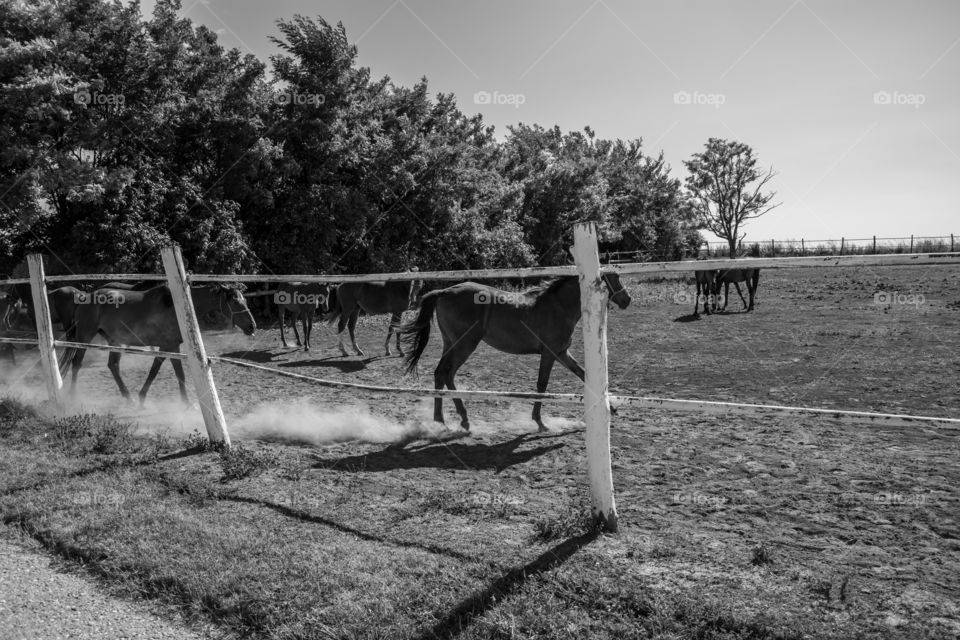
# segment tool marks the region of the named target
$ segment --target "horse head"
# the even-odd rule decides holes
[[[628,307],[632,299],[623,286],[617,273],[608,272],[601,275],[603,281],[607,287],[609,294],[609,300],[617,304],[620,309],[624,309]]]
[[[222,327],[236,326],[246,334],[252,336],[256,330],[256,323],[243,295],[244,285],[233,283],[225,284],[216,283],[200,289],[210,293],[209,300],[202,301],[202,296],[195,297],[194,302],[199,316],[217,326]]]

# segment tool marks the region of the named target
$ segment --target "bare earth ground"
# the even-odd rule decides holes
[[[577,637],[582,630],[630,638],[631,621],[650,615],[637,594],[670,603],[676,620],[710,617],[695,604],[703,602],[744,622],[727,637],[745,637],[756,620],[779,632],[811,637],[957,637],[960,633],[960,471],[958,431],[842,426],[827,419],[757,419],[621,409],[612,424],[613,461],[622,533],[593,540],[543,535],[544,523],[581,512],[586,504],[584,435],[574,407],[544,406],[554,433],[537,435],[526,404],[468,402],[475,433],[442,444],[419,441],[400,449],[384,444],[429,423],[431,402],[328,389],[221,364],[214,373],[235,437],[268,441],[281,463],[259,477],[237,481],[202,513],[213,522],[239,520],[251,539],[297,541],[295,553],[307,564],[335,563],[355,576],[355,584],[333,588],[322,602],[295,603],[320,619],[335,607],[344,627],[361,636],[371,612],[351,609],[353,599],[381,592],[379,617],[409,637]],[[633,283],[631,308],[611,311],[609,322],[610,380],[613,392],[960,417],[960,269],[903,267],[881,269],[767,270],[762,273],[756,312],[743,314],[735,292],[727,314],[691,320],[692,287],[679,282]],[[210,337],[207,351],[323,378],[390,385],[418,383],[400,376],[400,360],[381,355],[386,318],[369,320],[358,330],[367,358],[340,358],[329,327],[315,328],[312,353],[281,348],[276,329],[249,339],[234,333]],[[113,404],[114,386],[103,355],[90,353],[79,383],[82,406],[181,434],[201,425],[197,411],[180,411],[172,371],[165,365],[145,409]],[[534,390],[537,359],[505,356],[482,346],[456,378],[464,389]],[[219,477],[215,460],[201,456],[158,463],[159,468],[202,479]],[[140,384],[150,363],[125,355],[122,369],[131,388]],[[440,342],[434,330],[418,384],[430,385]],[[558,367],[549,390],[575,392],[581,383]],[[177,542],[189,558],[200,523],[191,522]],[[374,442],[327,442],[358,431]],[[900,294],[892,305],[874,303],[876,291]],[[40,384],[35,372],[28,372],[15,388]],[[56,513],[44,527],[66,526],[68,516]],[[427,608],[406,591],[429,591]],[[345,553],[338,539],[360,540]],[[619,632],[609,620],[627,620]],[[144,487],[144,501],[159,497]],[[578,335],[573,352],[581,360]]]

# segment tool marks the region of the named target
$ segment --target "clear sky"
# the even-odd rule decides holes
[[[750,143],[763,165],[779,172],[772,185],[783,205],[747,226],[747,240],[960,234],[960,7],[959,1],[819,0],[687,0],[655,2],[619,0],[184,0],[182,14],[219,32],[222,44],[248,51],[265,60],[277,49],[267,38],[277,34],[275,20],[299,13],[345,24],[349,39],[358,45],[360,64],[405,86],[426,75],[433,92],[455,93],[465,113],[482,113],[502,137],[510,123],[525,122],[571,130],[591,126],[601,138],[642,138],[647,154],[663,152],[678,178],[687,175],[682,163],[712,136]],[[144,15],[152,11],[153,0],[142,1]]]

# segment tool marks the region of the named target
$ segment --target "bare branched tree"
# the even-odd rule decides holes
[[[709,138],[705,151],[693,155],[692,159],[684,162],[689,174],[685,181],[691,204],[702,227],[728,242],[730,256],[735,257],[739,243],[745,235],[740,229],[747,220],[758,218],[781,204],[770,204],[777,193],[763,193],[765,186],[776,175],[771,168],[764,174],[756,169],[757,161],[750,146],[743,143],[715,138]]]

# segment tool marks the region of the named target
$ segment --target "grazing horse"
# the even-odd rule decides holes
[[[396,344],[399,355],[403,355],[400,339],[400,323],[403,311],[417,307],[423,287],[422,279],[413,282],[399,281],[375,282],[348,282],[340,284],[331,294],[334,299],[330,303],[330,310],[326,317],[327,322],[338,321],[339,348],[344,357],[349,356],[343,341],[343,332],[345,325],[349,330],[351,343],[357,355],[365,355],[356,342],[355,329],[361,310],[370,315],[391,313],[389,328],[385,342],[385,354],[391,356],[390,340],[392,335],[396,333]]]
[[[166,285],[158,285],[145,291],[126,289],[99,289],[89,294],[80,293],[73,315],[77,342],[89,343],[99,334],[105,337],[108,344],[159,348],[164,351],[177,352],[183,339],[180,332],[171,294]],[[254,335],[256,325],[239,288],[219,285],[191,287],[191,295],[198,319],[205,328],[226,328],[232,325],[239,327],[246,335]],[[71,394],[75,392],[77,377],[86,349],[68,348],[60,362],[61,372],[65,372],[67,365],[72,363]],[[109,352],[108,367],[123,397],[129,399],[131,395],[120,377],[119,364],[121,352]],[[156,356],[139,396],[142,403],[165,358]],[[187,402],[184,372],[180,360],[172,359],[172,365],[178,380],[181,398]]]
[[[280,284],[274,298],[279,310],[281,340],[284,347],[288,346],[285,336],[285,313],[290,312],[292,319],[292,324],[297,346],[304,346],[305,351],[310,351],[310,339],[314,316],[319,308],[323,314],[329,311],[329,285],[318,283],[305,283],[295,282]],[[296,325],[298,317],[301,321],[304,337],[302,343]]]
[[[434,374],[435,388],[455,389],[454,378],[457,371],[482,341],[496,349],[511,354],[540,354],[537,393],[545,392],[554,362],[558,360],[583,381],[585,372],[569,353],[573,332],[581,316],[579,280],[574,276],[564,276],[524,292],[507,292],[482,284],[467,282],[425,294],[416,318],[405,324],[401,331],[411,347],[405,361],[407,373],[414,371],[430,337],[431,319],[435,313],[443,341],[443,353]],[[602,276],[610,299],[622,309],[629,305],[631,298],[622,286],[617,274],[609,273]],[[469,430],[469,423],[463,400],[453,399],[464,429]],[[542,432],[546,430],[540,415],[541,401],[534,402],[532,417]],[[435,399],[434,420],[443,424],[442,397]]]
[[[725,310],[729,299],[729,285],[733,282],[747,312],[754,310],[754,302],[759,280],[759,268],[744,268],[742,269],[720,269],[714,284],[715,295],[719,295],[721,284],[725,287],[723,298],[722,310]],[[738,284],[745,281],[749,296],[749,305],[742,293]]]
[[[716,278],[718,274],[718,270],[695,270],[696,289],[696,293],[694,310],[693,315],[698,317],[698,306],[702,295],[704,312],[709,316],[711,309],[716,312],[716,297],[714,291]]]

